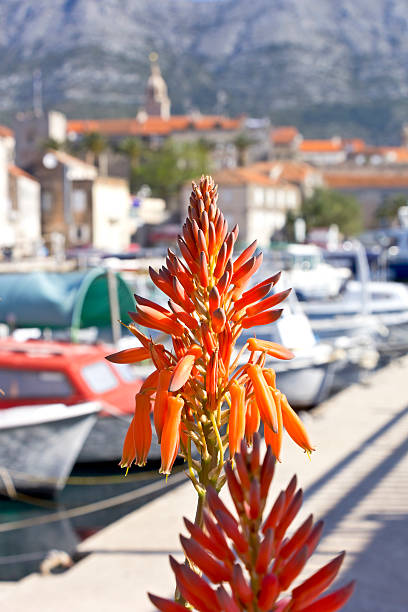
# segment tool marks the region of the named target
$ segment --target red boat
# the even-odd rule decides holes
[[[0,339],[0,389],[4,392],[0,397],[0,410],[19,406],[53,404],[73,405],[96,400],[103,405],[103,409],[95,425],[91,431],[78,458],[78,462],[93,462],[116,460],[120,458],[124,439],[134,408],[134,397],[144,377],[137,375],[130,365],[122,364],[112,364],[105,359],[106,355],[114,351],[104,344],[90,345],[38,340],[18,341],[11,338]]]

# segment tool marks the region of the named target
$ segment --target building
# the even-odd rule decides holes
[[[379,206],[383,203],[385,199],[401,194],[406,195],[408,200],[408,169],[404,168],[394,168],[360,167],[348,168],[335,168],[324,171],[323,176],[326,184],[328,188],[347,194],[353,195],[358,199],[361,204],[364,224],[365,228],[372,228],[379,224],[376,218],[376,212]]]
[[[71,248],[88,246],[113,252],[126,249],[129,245],[133,227],[130,221],[130,196],[127,181],[111,177],[100,177],[96,167],[66,153],[50,149],[32,168],[41,185],[42,233],[48,245],[55,244],[58,235],[61,248]]]
[[[24,113],[19,113],[16,117],[14,124],[15,143],[15,160],[16,164],[25,170],[38,161],[38,157],[42,155],[51,142],[61,144],[65,142],[67,133],[67,121],[64,114],[54,110],[49,112],[41,113],[30,112]]]
[[[298,186],[280,178],[270,177],[256,170],[252,168],[238,168],[222,170],[214,174],[214,181],[218,184],[223,213],[231,229],[238,222],[240,229],[239,240],[248,244],[257,238],[259,246],[269,246],[272,235],[284,228],[288,211],[297,211],[301,203],[301,191]],[[186,186],[183,193],[183,208],[188,203],[190,188]]]
[[[271,129],[271,142],[272,146],[271,155],[272,159],[293,159],[297,157],[299,146],[303,139],[303,137],[295,126],[281,126]]]
[[[40,221],[40,185],[35,178],[14,164],[14,132],[5,126],[0,126],[0,252],[2,256],[13,257],[29,256],[36,253],[41,242]]]
[[[13,254],[14,258],[18,258],[36,255],[42,242],[41,235],[41,229],[40,184],[34,177],[15,165],[9,163],[8,171],[10,207],[9,209],[14,228],[13,231],[14,235]]]
[[[213,168],[236,167],[242,157],[242,146],[246,147],[245,156],[249,163],[263,159],[268,159],[270,151],[269,121],[264,119],[253,119],[242,116],[233,118],[217,115],[203,115],[197,110],[187,115],[171,115],[171,102],[168,96],[167,86],[161,74],[156,56],[151,62],[151,72],[146,87],[144,105],[132,118],[106,119],[72,119],[67,121],[67,138],[72,141],[77,141],[90,133],[100,133],[114,146],[125,138],[132,137],[138,138],[151,147],[159,147],[166,139],[171,138],[176,142],[187,142],[206,141],[210,146]],[[113,153],[109,151],[109,172],[118,171],[118,165]]]
[[[283,159],[274,161],[259,162],[247,168],[275,180],[277,180],[297,186],[300,190],[303,199],[311,197],[316,189],[324,186],[324,180],[322,171],[318,168],[307,163],[300,161],[288,159]]]

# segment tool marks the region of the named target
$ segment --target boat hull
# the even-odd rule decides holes
[[[117,416],[100,416],[88,436],[79,454],[77,461],[79,463],[96,463],[108,461],[118,461],[121,459],[124,440],[132,417],[131,415],[119,415]],[[153,425],[152,427],[152,443],[148,458],[152,460],[156,460],[160,458],[160,448]]]
[[[16,492],[51,495],[63,488],[85,440],[96,421],[96,409],[81,412],[77,406],[65,407],[63,416],[57,408],[55,418],[51,417],[45,421],[41,421],[41,410],[45,408],[49,411],[51,407],[36,406],[29,408],[8,409],[6,415],[0,414],[0,493],[11,497]],[[21,419],[21,410],[27,415],[29,410],[35,413],[35,420]],[[17,413],[18,419],[13,423],[13,413]],[[7,423],[3,417],[7,417]]]
[[[290,404],[293,408],[300,409],[310,408],[325,400],[328,396],[331,390],[337,365],[336,361],[332,361],[317,365],[313,364],[312,365],[289,369],[285,371],[277,372],[277,385],[280,391],[285,394]]]

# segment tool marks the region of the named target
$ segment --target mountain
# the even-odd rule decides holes
[[[0,120],[10,120],[16,111],[30,108],[32,101],[32,76],[35,69],[42,68],[44,106],[64,110],[70,117],[99,116],[133,116],[143,103],[144,88],[149,72],[148,54],[153,50],[158,52],[162,72],[168,84],[173,113],[185,113],[197,108],[204,112],[245,113],[255,116],[269,116],[277,123],[295,123],[304,129],[305,134],[323,135],[335,132],[368,137],[374,142],[384,139],[390,142],[398,140],[401,124],[408,118],[408,3],[403,0],[250,0],[61,0],[2,0],[0,4]]]

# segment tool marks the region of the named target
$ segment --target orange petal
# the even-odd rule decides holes
[[[281,315],[283,311],[282,309],[278,309],[274,310],[271,310],[264,312],[258,314],[250,317],[245,317],[242,321],[242,327],[246,329],[259,325],[264,325],[269,324],[277,320]]]
[[[157,369],[160,370],[164,368],[169,366],[170,360],[166,353],[164,346],[161,344],[156,344],[152,341],[150,344],[150,354],[154,364]]]
[[[305,428],[302,422],[296,413],[291,407],[288,402],[286,396],[282,394],[281,397],[281,404],[283,425],[286,430],[295,443],[309,453],[316,449],[312,447]]]
[[[239,311],[251,304],[259,300],[262,300],[269,292],[272,287],[271,283],[265,285],[257,287],[253,290],[248,290],[250,291],[244,293],[241,298],[234,303],[234,307],[235,311]]]
[[[196,356],[191,354],[187,354],[181,358],[175,367],[169,383],[169,392],[175,392],[179,390],[187,381],[190,375],[196,359]]]
[[[270,277],[259,283],[253,287],[242,294],[242,298],[248,298],[252,295],[262,287],[266,285],[272,284],[273,287],[278,281],[281,275],[280,271]]]
[[[262,368],[256,364],[252,364],[248,366],[247,371],[248,375],[251,380],[254,389],[257,405],[263,422],[268,426],[276,433],[278,432],[278,425],[277,412],[273,396],[267,384],[263,375]]]
[[[214,332],[218,334],[222,332],[226,323],[226,316],[224,311],[223,308],[217,308],[212,312],[211,317],[211,321],[212,327]]]
[[[165,418],[161,440],[161,464],[160,473],[170,474],[172,466],[176,457],[177,450],[180,440],[180,430],[181,414],[184,404],[184,400],[180,397],[169,396],[168,401],[168,406]]]
[[[228,430],[230,459],[239,451],[240,445],[245,433],[245,388],[234,381],[230,388],[231,400],[231,404],[229,416],[229,425]]]
[[[246,313],[248,316],[252,316],[264,311],[278,304],[287,298],[291,291],[290,287],[289,289],[275,294],[261,301],[256,304],[251,306],[246,309]]]
[[[150,398],[141,392],[136,395],[136,402],[135,413],[126,435],[123,450],[122,459],[120,463],[121,467],[129,467],[134,460],[140,467],[146,464],[148,454],[151,445],[152,433],[150,417]]]
[[[256,338],[250,338],[248,341],[248,347],[250,351],[260,351],[265,352],[269,355],[276,358],[281,359],[291,359],[295,356],[290,350],[277,343],[269,342],[271,341],[260,340]]]
[[[135,299],[137,303],[137,304],[141,305],[148,306],[164,314],[170,315],[170,313],[167,309],[156,303],[148,299],[143,297],[136,294],[134,294]]]
[[[215,400],[217,392],[218,376],[218,351],[214,351],[211,356],[207,367],[206,384],[206,388],[208,400],[208,409],[212,411],[215,409]]]
[[[283,426],[282,413],[280,403],[280,393],[271,387],[270,389],[274,397],[276,407],[278,423],[278,430],[276,434],[265,424],[264,431],[264,435],[266,444],[270,446],[276,459],[280,462],[280,455],[282,443],[283,431]]]
[[[266,381],[269,387],[276,388],[276,375],[275,371],[271,368],[263,368],[263,374]]]
[[[104,357],[111,362],[121,364],[127,364],[139,362],[150,358],[150,351],[143,347],[137,347],[123,350],[113,354]]]
[[[156,395],[154,404],[153,415],[154,424],[159,442],[161,438],[168,402],[168,387],[172,373],[170,369],[164,369],[159,372]]]
[[[257,247],[257,240],[254,240],[238,257],[233,264],[233,268],[234,272],[238,270],[244,263],[252,257]]]
[[[253,439],[253,435],[258,431],[260,423],[260,414],[255,400],[251,399],[248,403],[246,411],[245,426],[245,435],[247,442],[251,444]]]
[[[261,253],[255,257],[253,257],[240,267],[233,275],[232,279],[232,283],[237,287],[242,288],[256,272],[259,268],[262,262],[263,258],[263,254]]]
[[[133,416],[126,435],[125,438],[123,447],[122,456],[120,463],[120,467],[125,468],[129,468],[132,464],[136,456],[136,451],[135,430],[134,432],[135,424],[135,416]]]
[[[159,373],[159,370],[154,370],[144,381],[141,387],[141,391],[143,390],[147,395],[151,395],[152,394],[148,391],[155,392],[156,390]]]

